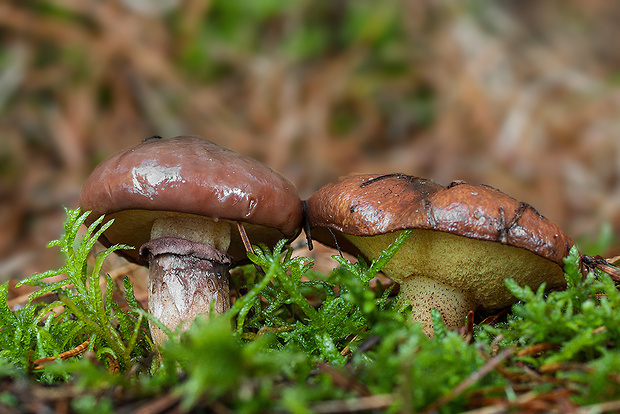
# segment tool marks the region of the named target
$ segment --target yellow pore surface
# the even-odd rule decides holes
[[[548,288],[565,287],[565,280],[562,268],[555,263],[526,250],[491,241],[477,240],[433,230],[415,229],[403,246],[382,270],[386,275],[402,285],[415,283],[415,277],[426,277],[460,290],[474,301],[476,306],[488,309],[502,308],[516,301],[507,289],[504,282],[505,278],[512,278],[521,286],[528,285],[535,289],[545,281]],[[375,258],[397,238],[401,231],[374,236],[353,236],[345,235],[367,258]]]

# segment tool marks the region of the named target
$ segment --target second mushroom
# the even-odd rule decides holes
[[[115,221],[102,236],[101,241],[106,245],[121,243],[138,247],[122,253],[131,261],[149,265],[149,311],[173,331],[181,321],[192,321],[199,314],[208,314],[212,306],[219,314],[229,309],[229,269],[233,262],[246,259],[246,252],[236,225],[244,231],[252,242],[272,245],[282,238],[293,238],[299,233],[302,219],[302,203],[294,186],[281,176],[261,163],[195,136],[181,136],[169,139],[153,137],[106,160],[97,167],[83,186],[79,203],[83,210],[92,210],[89,223],[103,214]],[[166,339],[163,332],[151,325],[151,332],[155,343],[160,344]]]
[[[456,182],[446,187],[427,179],[400,174],[379,175],[356,175],[343,178],[338,183],[326,185],[317,191],[307,202],[308,223],[313,239],[369,259],[376,258],[404,230],[413,229],[413,233],[382,271],[401,285],[401,292],[412,306],[412,319],[422,322],[426,334],[434,334],[429,310],[435,308],[442,313],[444,321],[450,329],[463,325],[468,310],[504,308],[516,301],[504,284],[505,278],[512,278],[522,285],[528,285],[535,289],[544,282],[548,288],[564,288],[563,260],[574,243],[563,231],[526,203],[520,202],[492,187]]]

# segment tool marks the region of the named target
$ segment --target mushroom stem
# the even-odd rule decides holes
[[[211,246],[222,252],[226,252],[230,246],[231,234],[231,230],[230,223],[226,221],[221,221],[206,217],[187,215],[175,215],[170,217],[160,218],[155,220],[151,229],[151,239],[164,236],[173,236],[199,243]]]
[[[466,316],[469,310],[473,310],[477,307],[474,299],[468,294],[461,289],[458,289],[433,279],[425,277],[412,277],[400,285],[402,294],[412,306],[412,320],[422,323],[424,331],[427,335],[433,337],[434,331],[431,316],[430,309],[436,309],[441,312],[444,322],[448,329],[454,329],[464,324]]]
[[[200,314],[207,316],[212,310],[218,313],[225,313],[229,308],[229,271],[232,261],[225,252],[230,242],[230,224],[226,222],[217,222],[209,218],[181,216],[155,220],[151,234],[152,238],[140,248],[140,254],[149,259],[149,312],[173,332],[182,321],[192,321]],[[151,334],[155,343],[160,345],[167,339],[165,334],[151,323]]]

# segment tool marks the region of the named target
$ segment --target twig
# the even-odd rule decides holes
[[[254,253],[253,249],[243,225],[241,222],[237,221],[237,227],[243,243],[246,250],[246,252]],[[254,267],[258,270],[259,275],[264,276],[265,274],[263,270],[258,264],[254,263]]]
[[[70,350],[59,354],[58,357],[59,358],[63,360],[80,354],[84,352],[88,347],[91,341],[87,340],[81,344]],[[32,362],[35,366],[34,369],[39,370],[43,369],[45,364],[56,360],[57,357],[48,357],[44,358],[38,359]]]
[[[143,405],[139,408],[134,411],[134,414],[153,414],[169,412],[174,406],[179,404],[180,400],[179,396],[174,396],[170,394],[165,394],[164,396],[157,398],[153,401],[149,403]]]
[[[331,377],[333,383],[336,387],[344,389],[348,391],[353,391],[362,396],[371,396],[370,392],[365,384],[361,382],[349,372],[340,368],[332,366],[326,363],[318,363],[318,369]]]
[[[552,363],[546,364],[541,366],[538,370],[541,374],[551,374],[555,373],[559,371],[564,371],[575,370],[587,372],[591,372],[594,370],[586,364],[582,363],[559,362],[557,363]]]
[[[311,232],[311,228],[308,217],[307,210],[307,203],[305,200],[302,202],[303,220],[303,227],[306,238],[308,249],[308,250],[312,251],[313,249],[313,242]]]
[[[311,411],[319,414],[342,413],[351,413],[363,411],[378,410],[387,408],[393,404],[395,400],[394,394],[378,394],[369,396],[361,397],[355,399],[339,400],[332,400],[320,402],[312,405],[311,407]]]
[[[620,255],[618,256],[613,256],[615,257],[604,259],[610,264],[615,266],[620,265]]]
[[[620,400],[615,400],[582,407],[577,409],[576,413],[581,414],[589,414],[611,412],[620,412]]]
[[[516,356],[523,356],[537,354],[541,353],[545,351],[557,349],[561,348],[561,345],[554,343],[540,343],[542,344],[537,344],[526,348],[521,350],[516,353]]]
[[[459,332],[466,343],[471,344],[473,340],[474,313],[474,311],[470,310],[467,315],[466,320],[466,325],[460,328],[459,327]]]
[[[491,359],[483,366],[455,387],[447,394],[438,399],[432,404],[426,407],[423,413],[429,413],[435,411],[452,400],[464,391],[470,386],[484,377],[494,370],[497,366],[511,355],[514,351],[514,347],[508,347]]]
[[[342,350],[341,352],[340,352],[342,356],[346,357],[350,352],[350,344],[357,340],[359,336],[360,335],[355,335],[349,342]]]
[[[609,262],[600,256],[594,256],[582,255],[580,259],[580,266],[584,267],[587,271],[588,269],[592,270],[597,269],[608,274],[612,280],[616,281],[620,281],[620,269],[613,265]],[[613,257],[615,258],[609,259],[615,262],[618,257]]]
[[[496,404],[464,412],[463,414],[496,414],[508,412],[511,407],[517,407],[523,409],[519,412],[534,412],[532,409],[527,409],[528,404],[531,404],[540,399],[541,395],[534,391],[530,391],[519,396],[513,400],[504,400]],[[535,412],[544,412],[542,410],[537,410]],[[549,411],[547,409],[544,413]]]
[[[487,325],[494,326],[497,321],[502,317],[508,313],[510,309],[506,308],[497,314],[486,317],[480,324],[481,325]]]

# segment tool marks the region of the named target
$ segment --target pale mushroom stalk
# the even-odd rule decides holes
[[[412,308],[411,313],[412,320],[420,322],[425,333],[430,336],[433,334],[433,326],[431,316],[430,309],[437,309],[441,314],[447,326],[460,326],[464,324],[465,317],[470,310],[476,309],[477,305],[471,295],[461,289],[446,284],[429,277],[417,277],[415,280],[408,283],[402,283],[400,287],[401,294],[405,297]]]
[[[221,315],[229,309],[229,271],[232,261],[226,253],[230,244],[230,223],[223,221],[216,221],[207,217],[194,217],[174,216],[155,220],[151,232],[151,240],[140,247],[140,254],[149,260],[149,312],[173,332],[182,321],[192,321],[200,314],[207,316],[212,310]],[[162,343],[166,338],[165,334],[153,324],[150,324],[151,334],[156,343]]]

